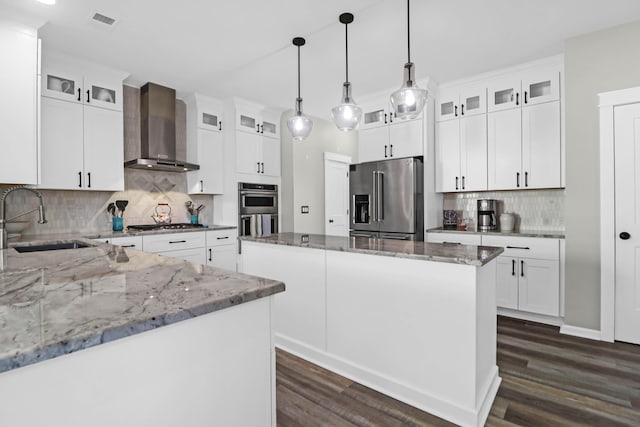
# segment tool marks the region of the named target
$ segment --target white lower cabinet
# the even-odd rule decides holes
[[[560,316],[560,262],[559,239],[490,236],[482,236],[482,246],[500,246],[505,248],[505,252],[498,258],[496,293],[496,300],[498,307],[555,317]]]
[[[124,236],[122,237],[103,238],[97,239],[92,239],[94,240],[118,246],[125,248],[133,248],[143,250],[143,236]]]
[[[478,246],[481,245],[481,235],[477,234],[467,233],[435,233],[427,233],[427,242],[430,243],[460,244],[470,245],[474,245]]]
[[[205,233],[201,232],[188,232],[184,233],[176,233],[157,235],[149,235],[143,237],[144,251],[154,253],[170,257],[182,259],[193,263],[206,264],[205,251],[206,240],[205,239]]]
[[[217,268],[233,271],[237,271],[237,229],[229,229],[227,230],[214,230],[206,232],[206,241],[207,245],[206,252],[206,265]]]

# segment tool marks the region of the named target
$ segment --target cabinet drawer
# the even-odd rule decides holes
[[[475,234],[449,233],[427,233],[427,242],[432,243],[456,243],[468,245],[481,245],[481,235]]]
[[[559,260],[559,239],[541,238],[496,236],[488,235],[482,237],[482,245],[487,246],[505,247],[505,250],[502,256],[553,260]]]
[[[205,247],[205,233],[201,232],[190,232],[186,233],[177,233],[160,235],[146,236],[143,237],[143,244],[145,252],[157,253],[162,252]]]
[[[190,249],[184,249],[164,252],[158,253],[160,255],[183,260],[194,263],[199,264],[205,265],[206,263],[205,248],[192,248]]]
[[[206,236],[207,246],[215,246],[232,245],[236,244],[238,234],[237,229],[226,229],[222,230],[214,230],[206,232]]]
[[[111,243],[109,244],[125,247],[129,247],[141,250],[143,250],[143,241],[142,236],[128,236],[124,237],[118,237],[105,239],[106,243]]]

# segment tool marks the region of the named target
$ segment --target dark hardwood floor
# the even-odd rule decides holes
[[[487,421],[486,426],[640,426],[640,346],[621,343],[604,343],[559,334],[559,328],[499,316],[498,323],[498,352],[497,359],[502,382]],[[374,391],[281,350],[277,350],[277,423],[280,427],[303,426],[447,426],[454,425],[443,420]]]

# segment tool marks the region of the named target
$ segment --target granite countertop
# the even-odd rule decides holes
[[[0,251],[0,372],[17,368],[94,346],[284,291],[284,283],[191,263],[176,259],[78,238],[73,239],[92,246],[88,248],[19,253],[12,247]],[[39,242],[33,241],[26,245],[33,245]]]
[[[432,233],[452,233],[469,234],[488,235],[501,236],[524,237],[547,238],[551,238],[564,239],[565,237],[564,233],[556,230],[541,231],[535,230],[528,230],[507,232],[495,231],[482,231],[468,230],[446,229],[439,227],[438,228],[428,229],[427,232]]]
[[[496,247],[419,242],[400,240],[359,237],[344,237],[310,234],[288,233],[281,233],[263,237],[254,237],[246,236],[240,237],[240,241],[245,241],[339,251],[431,261],[461,264],[476,266],[482,266],[498,256],[505,249]]]

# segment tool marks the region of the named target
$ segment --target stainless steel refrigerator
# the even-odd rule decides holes
[[[424,236],[423,229],[424,218],[423,201],[423,163],[421,158],[403,158],[383,161],[356,164],[350,166],[350,182],[351,214],[350,235],[355,236],[361,236],[422,241]]]

